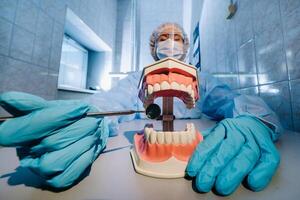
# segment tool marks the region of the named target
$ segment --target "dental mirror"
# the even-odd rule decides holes
[[[153,119],[158,119],[156,118],[160,117],[161,113],[161,111],[160,107],[156,104],[150,104],[146,109],[146,114],[148,118]]]

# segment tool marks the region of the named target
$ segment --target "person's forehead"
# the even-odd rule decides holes
[[[177,33],[181,35],[183,34],[181,30],[181,29],[176,26],[172,25],[167,25],[163,27],[159,32],[160,34],[167,33]]]

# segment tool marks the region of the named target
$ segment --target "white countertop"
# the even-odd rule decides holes
[[[27,169],[18,168],[19,165],[14,148],[0,148],[0,200],[35,199],[61,199],[65,200],[72,199],[85,199],[89,200],[104,199],[156,199],[250,199],[270,199],[274,200],[291,199],[299,199],[300,195],[299,183],[300,177],[299,169],[300,163],[300,133],[286,132],[276,144],[281,154],[281,163],[279,168],[270,185],[264,190],[260,192],[253,192],[240,186],[237,191],[230,196],[226,197],[221,197],[211,192],[205,194],[201,194],[194,191],[192,187],[192,181],[184,179],[160,179],[147,177],[136,173],[134,170],[129,152],[132,145],[132,138],[136,130],[141,130],[147,122],[144,120],[138,120],[124,123],[120,125],[119,136],[110,138],[105,150],[94,163],[89,175],[75,186],[63,192],[52,192],[39,188],[40,180]],[[213,122],[202,119],[200,120],[175,120],[175,129],[180,129],[184,130],[185,124],[189,121],[193,121],[200,131],[213,125]],[[154,128],[159,130],[160,122],[154,120]]]

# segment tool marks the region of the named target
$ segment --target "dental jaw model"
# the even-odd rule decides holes
[[[139,87],[139,97],[146,108],[153,103],[156,98],[162,97],[163,113],[161,117],[163,127],[162,131],[155,130],[152,125],[146,125],[143,131],[134,135],[134,146],[131,151],[131,155],[135,169],[138,173],[152,177],[163,178],[179,178],[185,176],[185,170],[187,163],[195,148],[203,139],[202,135],[197,131],[193,123],[187,123],[184,131],[174,131],[173,98],[175,97],[180,98],[185,104],[188,110],[195,107],[195,102],[199,99],[198,86],[198,80],[196,68],[192,66],[172,58],[166,58],[144,68]]]

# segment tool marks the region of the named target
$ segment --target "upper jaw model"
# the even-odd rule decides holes
[[[140,81],[139,88],[139,97],[145,107],[153,103],[156,97],[163,97],[163,113],[161,117],[163,126],[163,131],[154,130],[152,125],[146,125],[143,131],[134,135],[134,148],[130,151],[135,169],[138,173],[153,177],[164,178],[179,178],[185,176],[185,169],[188,161],[198,143],[202,141],[203,137],[195,127],[193,123],[186,124],[186,129],[182,131],[174,131],[173,124],[174,117],[173,114],[173,98],[176,97],[181,99],[189,110],[195,107],[195,102],[199,99],[198,86],[198,80],[196,68],[192,66],[172,58],[166,58],[144,68]]]

